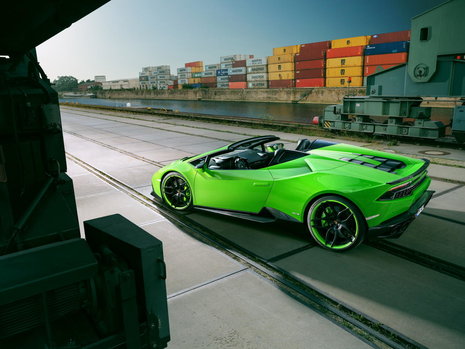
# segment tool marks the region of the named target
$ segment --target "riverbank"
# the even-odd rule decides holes
[[[361,87],[354,87],[352,88],[303,88],[269,89],[195,89],[169,90],[102,90],[97,93],[97,98],[112,99],[152,99],[175,100],[190,100],[221,101],[237,102],[298,103],[331,104],[341,103],[343,97],[347,95],[365,95],[365,88]]]

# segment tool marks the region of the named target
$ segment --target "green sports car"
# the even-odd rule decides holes
[[[414,218],[420,214],[434,192],[427,190],[431,180],[427,175],[428,160],[411,158],[340,143],[303,139],[298,142],[296,149],[285,149],[282,143],[275,143],[280,138],[272,135],[249,138],[209,152],[175,161],[156,172],[152,177],[153,195],[160,198],[173,210],[184,211],[196,208],[261,222],[271,222],[277,219],[288,220],[305,224],[316,243],[327,249],[338,251],[348,250],[360,244],[367,236],[384,237],[399,237]]]

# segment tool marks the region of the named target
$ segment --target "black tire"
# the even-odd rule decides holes
[[[170,172],[164,176],[161,185],[161,192],[163,201],[171,208],[180,211],[188,211],[192,209],[193,204],[193,200],[192,191],[189,184],[185,178],[181,174],[177,172]]]
[[[311,235],[317,244],[327,249],[334,251],[345,251],[353,248],[362,243],[366,235],[367,227],[365,219],[358,207],[346,199],[339,196],[328,195],[320,198],[313,202],[307,212],[306,221],[307,227]]]

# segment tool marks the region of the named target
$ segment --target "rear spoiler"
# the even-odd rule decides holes
[[[386,183],[389,185],[392,185],[400,183],[408,180],[420,174],[424,171],[425,171],[428,166],[429,166],[430,162],[428,159],[423,158],[421,159],[425,162],[420,169],[419,169],[412,174],[406,177],[390,182]]]

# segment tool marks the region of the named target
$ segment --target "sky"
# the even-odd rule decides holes
[[[113,0],[37,47],[39,61],[49,78],[53,81],[59,76],[71,75],[80,80],[94,79],[94,75],[106,75],[107,80],[137,78],[144,66],[170,65],[172,74],[185,63],[199,60],[207,64],[219,63],[219,57],[234,54],[252,54],[256,57],[272,56],[272,48],[277,47],[381,33],[410,29],[411,18],[444,2],[444,0],[196,0]]]

